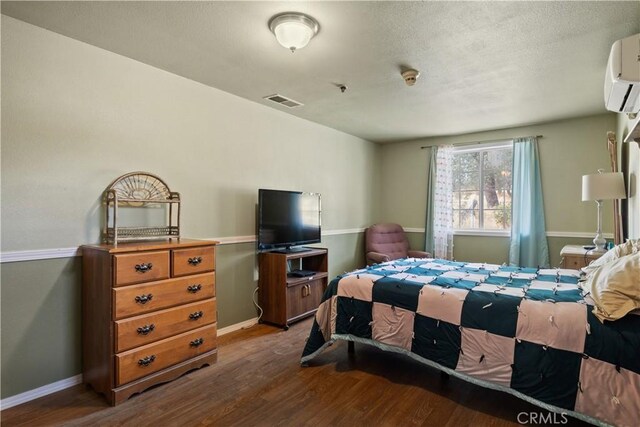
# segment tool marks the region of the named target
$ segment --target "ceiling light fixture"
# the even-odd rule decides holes
[[[289,12],[280,14],[271,18],[268,24],[270,29],[273,33],[280,44],[293,52],[306,46],[309,42],[319,31],[319,23],[313,18],[304,14],[296,12]]]

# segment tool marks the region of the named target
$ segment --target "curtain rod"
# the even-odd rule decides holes
[[[460,146],[473,145],[485,143],[505,141],[511,139],[517,139],[515,138],[502,138],[500,139],[487,140],[461,143],[453,144],[449,144],[447,145]],[[446,145],[444,144],[432,144],[430,145],[422,146],[420,147],[421,149],[430,148],[434,146]],[[544,137],[542,136],[544,135],[530,135],[532,136],[518,137],[519,138],[535,137],[539,139]]]

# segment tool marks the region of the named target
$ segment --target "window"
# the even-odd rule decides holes
[[[512,161],[512,141],[507,141],[502,143],[468,146],[456,148],[453,154],[453,189],[452,196],[453,218],[453,228],[459,230],[509,230],[511,226],[511,207],[512,185],[511,179]]]

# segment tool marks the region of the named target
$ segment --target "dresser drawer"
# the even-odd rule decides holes
[[[215,293],[215,273],[211,272],[178,279],[171,279],[149,283],[116,288],[113,289],[113,319],[116,320],[131,316],[136,316],[157,310],[214,297]]]
[[[153,342],[209,324],[216,322],[216,299],[211,299],[184,305],[122,320],[115,322],[116,340],[115,346],[116,352],[120,352]]]
[[[215,349],[217,345],[216,324],[206,326],[164,340],[115,355],[116,375],[116,386],[122,385],[198,355]]]
[[[587,259],[583,256],[564,256],[562,262],[563,260],[563,268],[568,269],[573,269],[578,270],[588,264],[592,260]]]
[[[155,251],[153,252],[144,252],[114,255],[115,282],[114,286],[119,286],[169,278],[169,251]]]
[[[213,271],[215,268],[215,251],[213,246],[208,247],[203,247],[184,249],[172,250],[172,277],[182,276],[209,271]]]

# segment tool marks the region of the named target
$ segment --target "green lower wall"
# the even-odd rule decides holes
[[[253,318],[257,316],[255,307],[251,299],[254,291],[258,284],[257,259],[255,252],[255,243],[222,245],[218,247],[216,257],[216,293],[218,304],[218,327],[221,328]]]
[[[0,302],[2,331],[1,340],[1,384],[0,397],[4,398],[37,388],[81,373],[81,287],[82,265],[80,257],[23,262],[3,263],[1,273],[2,293]],[[219,324],[221,328],[255,318],[258,314],[252,302],[252,295],[258,283],[257,260],[254,243],[222,245],[218,247],[217,260],[217,289]],[[320,246],[328,248],[330,277],[364,265],[363,233],[324,236]]]
[[[330,279],[342,273],[366,266],[365,258],[364,233],[354,233],[352,234],[325,236],[323,238],[323,243],[315,246],[321,247],[325,247],[329,249],[329,277]]]
[[[81,369],[80,333],[81,327],[81,275],[82,265],[80,257],[2,264],[1,277],[2,289],[1,302],[1,397],[4,398],[79,374]]]

